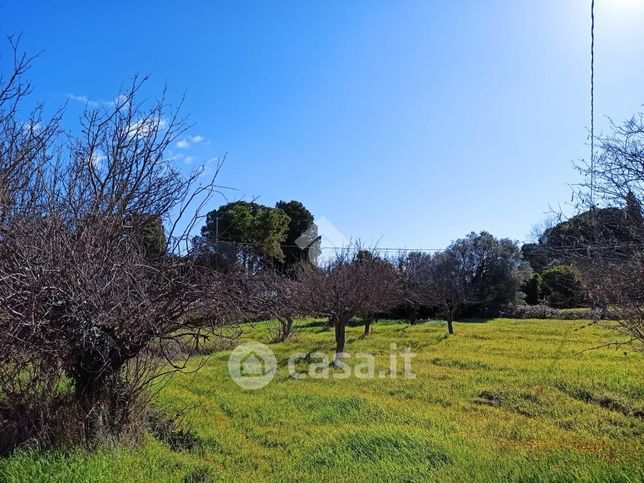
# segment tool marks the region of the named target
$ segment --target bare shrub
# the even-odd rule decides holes
[[[137,433],[151,393],[151,382],[186,368],[191,353],[177,361],[175,348],[187,338],[196,337],[194,314],[198,314],[200,324],[221,325],[234,320],[238,293],[230,289],[229,277],[211,272],[197,263],[199,246],[190,247],[187,236],[199,217],[199,208],[215,191],[214,178],[200,184],[202,170],[183,176],[165,157],[166,148],[185,130],[185,123],[163,98],[149,108],[138,100],[143,81],[136,79],[111,105],[84,111],[79,135],[66,142],[57,136],[58,118],[42,124],[35,113],[25,122],[18,120],[18,104],[30,90],[21,80],[30,60],[16,55],[11,74],[0,82],[0,417],[0,449],[8,450],[31,439],[43,445],[88,442]],[[58,150],[52,150],[53,142],[59,141]]]

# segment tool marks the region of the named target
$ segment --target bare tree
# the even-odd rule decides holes
[[[274,333],[273,342],[284,342],[293,334],[295,317],[308,315],[309,304],[300,292],[305,285],[294,281],[293,277],[285,275],[272,267],[264,266],[261,271],[251,274],[246,273],[241,277],[247,281],[247,289],[241,305],[244,316],[247,320],[271,320],[275,319],[277,323],[276,327],[269,328]]]
[[[420,309],[428,304],[429,299],[430,300],[428,296],[430,292],[428,287],[429,275],[429,270],[432,258],[430,254],[422,252],[404,252],[397,255],[396,265],[400,275],[402,287],[402,304],[407,308],[409,321],[414,326],[417,322]]]
[[[634,341],[638,341],[637,348],[641,350],[644,339],[644,215],[642,209],[644,201],[644,114],[640,113],[620,125],[612,124],[612,134],[597,137],[599,152],[594,163],[581,164],[577,167],[586,178],[578,193],[581,208],[589,209],[588,216],[592,221],[591,227],[592,235],[583,252],[576,251],[574,262],[581,270],[591,298],[599,305],[611,310],[607,315],[618,320],[621,327]],[[599,216],[601,205],[618,207],[620,229],[616,230],[612,219]]]
[[[624,206],[630,193],[641,203],[644,198],[644,113],[639,113],[620,125],[611,122],[612,133],[597,137],[596,141],[599,147],[599,151],[594,163],[582,163],[576,166],[585,177],[580,190],[577,194],[582,201],[582,207],[595,206],[599,201],[611,205],[619,205]]]
[[[346,334],[346,327],[353,317],[363,317],[366,332],[378,313],[392,308],[399,300],[399,291],[398,278],[394,268],[386,261],[357,247],[352,247],[338,252],[322,268],[305,266],[301,268],[294,282],[297,287],[296,293],[302,304],[306,304],[310,313],[328,318],[334,329],[336,345],[336,361],[341,360],[345,352]]]
[[[467,303],[468,297],[468,285],[467,274],[455,253],[448,250],[433,255],[417,252],[409,253],[406,258],[405,273],[407,284],[409,288],[408,297],[413,297],[415,304],[429,306],[445,314],[447,320],[448,334],[454,334],[453,321],[456,311]]]
[[[44,118],[42,105],[37,105],[33,111],[21,115],[21,108],[25,99],[31,94],[32,86],[25,78],[35,57],[30,57],[20,53],[18,48],[19,38],[9,37],[9,48],[8,58],[0,56],[0,61],[8,60],[6,72],[0,71],[0,223],[5,223],[12,219],[42,203],[42,196],[47,182],[42,167],[51,161],[54,153],[52,148],[60,131],[60,122],[62,110],[57,111],[51,118]]]
[[[0,227],[0,421],[3,428],[0,446],[8,449],[32,437],[42,443],[93,441],[106,434],[116,437],[136,428],[149,396],[150,381],[185,369],[192,350],[176,359],[187,339],[199,337],[194,328],[194,315],[214,326],[234,321],[239,297],[226,278],[196,264],[198,248],[189,245],[187,236],[199,218],[199,209],[215,191],[214,177],[203,182],[200,169],[185,177],[171,165],[164,152],[185,129],[185,121],[162,99],[149,109],[137,99],[144,82],[137,79],[109,106],[86,110],[81,119],[81,133],[54,153],[51,148],[58,132],[56,118],[43,126],[34,115],[25,123],[17,119],[19,102],[29,91],[21,80],[30,60],[16,55],[9,77],[0,82],[0,175],[2,220]],[[149,250],[151,220],[160,220],[164,246],[154,257]]]
[[[426,288],[429,302],[443,311],[447,317],[448,334],[454,335],[453,322],[456,311],[471,300],[470,285],[469,274],[461,260],[455,252],[448,250],[433,256],[428,268],[428,276]]]
[[[362,318],[364,325],[364,337],[371,334],[371,325],[377,321],[378,316],[391,310],[403,300],[403,285],[401,276],[391,261],[379,256],[368,250],[359,250],[354,263],[359,265],[358,269],[363,278],[372,281],[371,289],[365,291],[362,308],[357,315]]]
[[[277,342],[284,342],[293,334],[295,318],[307,315],[308,304],[301,292],[302,286],[294,281],[293,277],[283,275],[274,271],[272,274],[272,283],[273,303],[271,304],[270,315],[278,321],[278,326],[276,335],[274,339]]]

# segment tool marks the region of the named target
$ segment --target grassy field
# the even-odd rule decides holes
[[[0,462],[0,481],[10,481],[460,481],[644,481],[644,356],[612,348],[589,349],[620,339],[614,333],[585,321],[496,320],[486,323],[456,323],[456,336],[447,338],[444,323],[427,323],[414,326],[391,322],[378,322],[369,338],[361,338],[362,327],[349,329],[347,351],[377,354],[377,374],[388,369],[390,343],[412,348],[418,355],[412,362],[417,379],[291,379],[285,366],[289,355],[296,351],[333,351],[333,334],[317,321],[304,321],[290,343],[272,344],[280,366],[275,379],[264,389],[244,392],[228,377],[227,352],[214,354],[199,373],[175,378],[160,394],[157,407],[168,414],[187,410],[186,424],[196,437],[196,445],[188,450],[176,450],[148,434],[140,448],[119,447],[92,452],[60,453],[21,452]],[[265,324],[246,329],[243,339],[267,342],[268,336]]]

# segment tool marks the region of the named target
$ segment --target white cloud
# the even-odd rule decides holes
[[[82,104],[87,107],[92,108],[97,108],[103,106],[108,107],[125,106],[127,105],[128,97],[122,94],[111,100],[94,100],[89,97],[84,95],[67,94],[64,96],[71,100]]]
[[[110,101],[106,101],[105,104],[113,106],[118,106],[120,105],[125,106],[128,102],[128,96],[126,96],[122,94],[118,95],[114,100]]]
[[[192,156],[187,155],[183,153],[178,153],[171,150],[170,150],[166,159],[169,161],[172,161],[181,162],[185,164],[192,164],[195,160],[196,159]]]
[[[101,104],[100,102],[92,100],[88,97],[83,95],[65,94],[67,98],[73,101],[78,102],[88,107],[93,108],[99,107]]]
[[[181,149],[189,149],[192,145],[202,143],[206,141],[206,137],[199,135],[189,136],[188,137],[178,141],[176,144],[177,147]]]
[[[134,136],[141,137],[145,136],[157,129],[162,131],[168,128],[169,124],[165,118],[148,118],[146,119],[137,121],[129,126],[128,133],[130,136]]]
[[[101,169],[103,166],[104,162],[107,158],[102,152],[98,151],[99,152],[93,152],[91,156],[90,161],[96,170],[97,169]]]
[[[32,131],[34,132],[38,132],[42,130],[43,129],[43,125],[38,122],[30,121],[22,124],[22,130],[26,133],[28,133]]]

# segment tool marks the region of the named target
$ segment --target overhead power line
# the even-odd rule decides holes
[[[377,252],[438,252],[443,251],[447,248],[434,248],[416,247],[412,248],[404,247],[383,247],[351,244],[344,246],[322,246],[317,248],[324,250],[353,250],[362,249]],[[624,243],[617,242],[613,243],[606,243],[599,245],[592,245],[596,249],[613,249],[636,248],[643,247],[644,243]],[[271,244],[224,241],[220,240],[214,244],[236,247],[245,247],[252,248],[272,246]],[[577,246],[559,247],[544,247],[545,249],[558,252],[577,251],[584,248],[586,244],[581,243]],[[279,244],[283,248],[298,248],[303,250],[300,246],[288,244]]]

